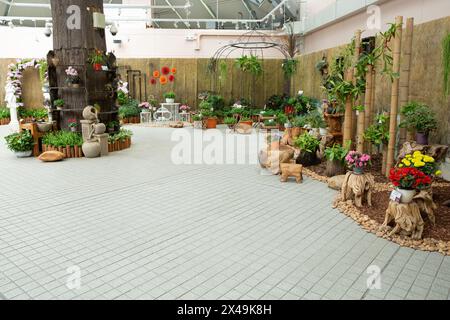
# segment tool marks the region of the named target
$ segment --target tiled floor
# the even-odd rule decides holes
[[[351,220],[330,207],[335,193],[322,184],[308,179],[300,186],[293,182],[281,184],[278,177],[261,175],[256,165],[225,165],[221,166],[193,165],[176,166],[171,163],[170,154],[174,143],[170,141],[171,129],[133,128],[136,135],[132,149],[94,160],[75,159],[53,164],[44,164],[35,159],[16,160],[0,141],[0,299],[289,299],[449,299],[450,277],[450,257],[403,248],[365,232]],[[369,265],[382,270],[380,289],[368,290]],[[74,286],[78,269],[81,275],[80,286]],[[0,137],[6,135],[7,127],[0,127]]]

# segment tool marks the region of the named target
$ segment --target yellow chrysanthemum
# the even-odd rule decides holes
[[[424,162],[429,163],[433,163],[435,161],[434,158],[429,156],[425,156],[423,159]]]
[[[406,159],[411,159],[412,157],[412,155],[408,154],[407,156],[406,154]]]
[[[419,151],[415,151],[413,154],[413,156],[420,156],[423,154]]]
[[[401,163],[400,165],[399,163],[399,168],[403,168],[404,166],[405,165]]]
[[[423,162],[418,162],[414,165],[419,168],[425,166],[425,163]]]
[[[438,176],[442,175],[442,171],[441,170],[437,170],[439,171],[436,171],[435,175]]]
[[[411,162],[409,160],[405,159],[403,159],[402,163],[407,166],[409,167],[411,164]]]

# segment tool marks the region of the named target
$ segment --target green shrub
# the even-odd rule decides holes
[[[115,134],[109,135],[108,141],[111,143],[118,141],[124,142],[126,140],[132,137],[133,136],[133,132],[132,131],[127,129],[121,128],[119,132]]]
[[[24,152],[32,150],[34,146],[34,140],[29,130],[23,130],[20,132],[11,134],[5,137],[8,149],[9,149],[14,152]]]
[[[364,139],[374,145],[379,146],[383,144],[387,144],[389,140],[389,116],[385,115],[379,115],[376,119],[376,124],[372,125],[366,129],[364,135]]]
[[[68,146],[72,147],[77,146],[82,146],[83,140],[81,134],[75,132],[65,131],[58,131],[56,132],[50,132],[45,135],[42,139],[42,144],[57,147],[64,147]]]
[[[237,122],[236,118],[232,117],[228,117],[224,119],[224,124],[229,125],[233,125],[237,123]]]
[[[405,128],[409,130],[415,130],[419,133],[427,134],[431,131],[437,129],[437,120],[433,111],[427,105],[416,102],[410,102],[402,108],[401,113],[404,117],[404,120],[400,124],[400,128]]]
[[[134,117],[139,116],[142,110],[139,106],[139,102],[135,100],[131,99],[130,99],[127,104],[125,104],[119,107],[119,117],[123,119],[126,118]]]
[[[174,99],[176,98],[176,94],[172,91],[170,92],[168,92],[163,95],[165,99]]]
[[[5,119],[10,118],[10,112],[9,108],[1,107],[0,108],[0,119]]]
[[[340,162],[343,163],[345,162],[345,158],[349,152],[349,148],[343,147],[344,146],[338,144],[334,144],[333,147],[329,147],[325,149],[325,156],[327,160],[331,161],[335,161],[335,160]]]
[[[22,107],[18,108],[18,114],[19,118],[33,118],[37,120],[44,120],[48,118],[48,113],[47,109],[43,108],[35,109],[26,109]]]
[[[294,142],[295,145],[303,151],[305,152],[312,153],[316,152],[320,144],[320,141],[316,138],[308,133],[304,133],[304,134],[298,137]]]

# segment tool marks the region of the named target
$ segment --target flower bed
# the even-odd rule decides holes
[[[83,140],[80,134],[72,132],[64,131],[57,132],[51,132],[45,135],[42,140],[42,146],[43,152],[50,151],[58,151],[63,153],[65,158],[79,158],[84,157],[81,147],[83,143]]]
[[[122,128],[118,133],[111,135],[110,136],[108,140],[108,151],[110,152],[114,152],[119,151],[130,148],[131,146],[131,138],[133,134],[130,130],[127,130]]]
[[[10,112],[8,108],[0,108],[0,125],[6,125],[10,123]]]

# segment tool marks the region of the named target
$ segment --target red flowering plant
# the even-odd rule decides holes
[[[76,128],[77,126],[77,120],[74,118],[70,119],[68,121],[68,127],[72,128]]]
[[[420,190],[430,186],[432,182],[432,178],[421,171],[415,168],[394,168],[391,169],[389,178],[394,185],[399,188],[409,190]]]

